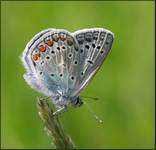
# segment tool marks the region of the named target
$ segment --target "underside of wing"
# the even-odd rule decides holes
[[[41,32],[34,36],[30,42],[27,45],[23,53],[22,60],[24,65],[27,70],[27,72],[24,76],[25,79],[30,86],[40,92],[48,96],[64,95],[68,97],[78,96],[81,90],[85,88],[102,64],[111,48],[113,41],[114,37],[113,33],[107,30],[99,28],[94,28],[92,29],[87,29],[81,30],[71,33],[65,30],[59,29],[48,29]]]
[[[79,45],[80,59],[80,66],[79,64],[80,70],[80,74],[78,90],[73,93],[73,95],[79,95],[80,91],[83,89],[84,89],[91,79],[95,74],[102,64],[110,50],[113,42],[114,36],[114,34],[108,30],[100,28],[95,28],[91,29],[85,29],[77,31],[71,34],[77,39]]]
[[[65,94],[70,92],[68,91],[73,88],[77,80],[76,77],[78,72],[79,72],[77,67],[79,58],[79,54],[77,53],[78,47],[76,40],[72,37],[68,31],[59,29],[60,30],[54,29],[48,29],[46,30],[41,32],[34,37],[27,45],[23,54],[22,60],[27,70],[27,73],[25,74],[25,78],[29,85],[30,85],[35,89],[47,95],[58,95],[56,94],[67,95]],[[29,77],[33,75],[33,78]]]

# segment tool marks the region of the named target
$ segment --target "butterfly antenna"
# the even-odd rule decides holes
[[[94,100],[98,100],[100,99],[96,97],[84,96],[80,96],[84,98],[88,98]]]
[[[103,123],[103,120],[100,119],[91,108],[87,103],[86,101],[83,101],[86,106],[87,106],[88,110],[92,113],[95,118],[99,123]]]

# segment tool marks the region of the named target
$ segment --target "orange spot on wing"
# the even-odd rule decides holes
[[[49,40],[51,39],[47,40],[47,42],[46,42],[48,46],[53,46],[54,43],[53,40]]]
[[[56,35],[53,36],[53,41],[57,42],[59,39],[60,38]]]
[[[34,54],[32,58],[33,58],[34,61],[37,61],[39,59],[40,55],[39,53],[35,54]]]
[[[59,37],[61,41],[65,41],[65,37],[61,35],[60,37]]]
[[[41,52],[45,52],[46,50],[46,46],[41,45],[39,48],[40,53]]]

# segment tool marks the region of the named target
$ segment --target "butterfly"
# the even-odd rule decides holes
[[[42,31],[35,35],[26,46],[22,56],[22,61],[27,72],[24,74],[24,78],[30,87],[47,96],[51,97],[52,101],[59,109],[54,113],[57,114],[67,109],[69,105],[77,107],[81,106],[83,104],[82,100],[79,95],[82,90],[87,86],[98,70],[101,66],[109,52],[112,46],[114,38],[114,34],[110,31],[106,29],[100,28],[83,29],[72,33],[66,30],[62,29],[55,29],[51,28]]]

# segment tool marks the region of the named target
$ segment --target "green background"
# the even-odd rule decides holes
[[[1,73],[1,148],[51,148],[53,147],[43,128],[43,124],[38,115],[36,104],[36,97],[42,94],[31,89],[26,83],[23,78],[25,70],[19,58],[23,51],[27,43],[35,34],[44,29],[49,28],[63,28],[72,32],[76,30],[84,28],[101,27],[108,29],[115,33],[115,38],[112,50],[101,68],[92,81],[82,94],[88,96],[98,97],[100,101],[86,100],[92,109],[103,119],[104,123],[100,124],[96,122],[93,116],[88,110],[86,106],[79,108],[71,108],[60,118],[63,124],[66,132],[71,136],[75,143],[77,148],[154,148],[154,2],[134,2],[114,1],[108,2],[104,1],[98,2],[93,1],[83,2],[70,2],[66,1],[58,2],[12,2],[2,1],[1,7]]]

